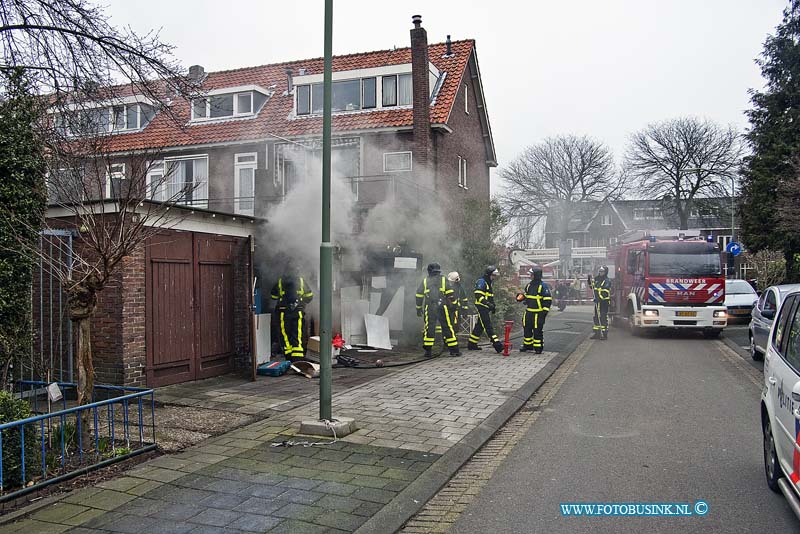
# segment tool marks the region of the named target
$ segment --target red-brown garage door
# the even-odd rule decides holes
[[[149,239],[146,248],[146,308],[147,384],[153,387],[225,374],[231,370],[235,348],[233,332],[234,299],[233,264],[236,239],[212,235],[186,232],[171,232]]]

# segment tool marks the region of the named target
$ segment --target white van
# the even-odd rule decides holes
[[[764,387],[762,391],[761,412],[765,468],[768,485],[774,492],[783,492],[796,515],[800,517],[800,417],[800,291],[793,291],[784,298],[773,324],[765,347],[764,366]]]

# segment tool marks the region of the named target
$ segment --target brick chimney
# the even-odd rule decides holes
[[[421,170],[428,165],[431,154],[432,141],[430,127],[430,108],[429,65],[427,31],[421,26],[421,15],[413,15],[412,20],[414,27],[410,32],[411,42],[412,65],[413,101],[413,123],[414,165],[419,165]]]

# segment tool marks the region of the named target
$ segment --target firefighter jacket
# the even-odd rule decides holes
[[[459,282],[454,284],[454,292],[455,298],[454,302],[456,308],[461,310],[465,312],[469,311],[469,300],[466,292],[462,284]]]
[[[491,281],[481,276],[476,282],[474,291],[475,305],[491,310],[495,309],[494,295],[492,288]]]
[[[313,300],[313,293],[305,282],[303,277],[299,277],[295,279],[290,277],[285,278],[281,277],[273,287],[270,295],[272,300],[276,302],[277,309],[285,309],[289,308],[293,309],[298,308],[302,309],[305,305]]]
[[[601,278],[594,278],[591,285],[594,297],[594,302],[598,303],[601,302],[609,302],[611,299],[611,281],[606,277]]]
[[[525,288],[525,297],[528,312],[549,312],[553,300],[551,294],[549,287],[546,283],[539,280],[531,280]]]
[[[425,306],[433,305],[440,306],[454,302],[455,297],[454,290],[443,274],[438,276],[429,276],[423,279],[417,290],[416,297],[416,309],[420,310]]]

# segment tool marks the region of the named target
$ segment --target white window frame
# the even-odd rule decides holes
[[[731,235],[721,234],[716,236],[715,240],[720,246],[720,251],[725,251],[728,244],[733,240]]]
[[[126,179],[126,163],[111,163],[106,168],[105,191],[105,198],[111,198],[111,179],[118,179],[122,180]],[[121,167],[121,170],[114,170],[114,168],[118,168]]]
[[[383,154],[383,173],[403,172],[407,172],[412,171],[413,165],[413,156],[411,151],[402,151],[398,152],[391,152]],[[408,154],[408,168],[396,169],[393,170],[387,169],[387,156],[398,155],[402,154]]]
[[[255,201],[255,185],[256,173],[258,165],[258,156],[257,152],[250,152],[248,153],[238,153],[234,155],[234,211],[236,214],[249,215],[254,215]],[[239,171],[245,169],[252,169],[253,173],[253,208],[249,210],[243,210],[240,206],[240,194]],[[252,157],[253,161],[239,161],[246,157]]]
[[[469,116],[469,97],[468,84],[465,83],[464,86],[465,109],[465,113]]]
[[[255,115],[254,104],[254,97],[252,89],[251,91],[243,91],[227,93],[210,94],[190,101],[191,121],[194,122],[217,121],[229,120],[233,118],[249,117]],[[211,107],[210,101],[213,96],[226,96],[231,95],[233,99],[233,114],[229,116],[217,117],[210,117]],[[239,112],[238,107],[238,97],[245,94],[249,94],[250,98],[250,112]],[[196,117],[194,102],[197,100],[205,100],[205,116],[201,117]]]
[[[109,122],[110,126],[110,131],[115,132],[123,132],[131,130],[137,130],[141,129],[142,113],[140,103],[134,103],[132,104],[121,104],[112,106],[109,108],[110,114],[110,118]],[[116,129],[114,122],[114,107],[123,107],[124,124],[121,129]],[[135,105],[136,109],[136,125],[132,126],[128,124],[128,108]]]
[[[193,199],[192,203],[190,204],[183,200],[181,201],[175,201],[176,204],[207,209],[209,200],[210,188],[210,183],[209,168],[210,164],[208,154],[195,154],[193,155],[180,156],[172,157],[168,157],[163,159],[165,177],[169,175],[168,165],[171,163],[176,163],[181,161],[190,160],[205,159],[206,165],[206,179],[205,183],[206,193],[206,198],[199,202]]]
[[[234,112],[233,116],[236,117],[253,115],[254,108],[253,107],[253,91],[247,91],[243,92],[234,93]],[[250,98],[250,111],[246,112],[239,111],[238,107],[238,102],[239,96],[243,95],[248,95]]]
[[[466,190],[468,189],[468,177],[467,170],[468,172],[467,160],[464,156],[458,155],[458,186]]]
[[[612,226],[613,223],[611,214],[610,213],[606,213],[602,215],[601,220],[601,226]]]
[[[166,175],[166,168],[164,160],[160,160],[147,163],[147,171],[145,183],[147,198],[154,201],[158,201],[162,202],[166,200],[164,197],[164,186]],[[157,190],[154,193],[152,190],[153,176],[160,175],[160,183]]]

